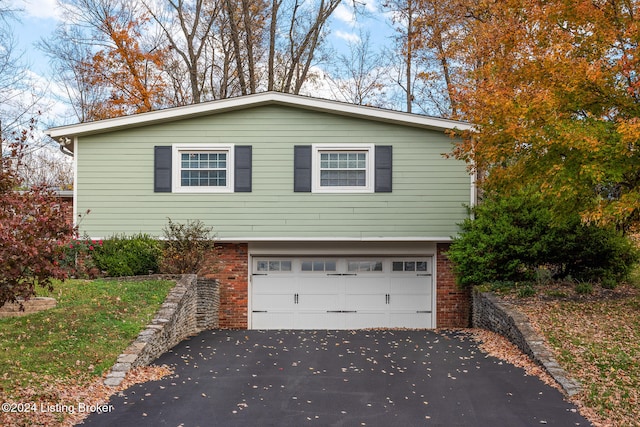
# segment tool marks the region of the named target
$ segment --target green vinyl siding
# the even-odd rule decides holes
[[[453,236],[458,232],[457,224],[467,216],[465,205],[470,203],[470,179],[463,162],[446,158],[442,155],[451,151],[453,141],[441,132],[272,105],[83,137],[79,138],[77,149],[77,209],[79,214],[92,211],[81,220],[80,231],[94,237],[107,237],[117,233],[146,233],[159,237],[168,218],[180,222],[198,218],[213,227],[220,239],[247,238],[333,238],[358,239],[385,238],[432,238]],[[318,143],[393,145],[393,191],[389,193],[337,194],[295,193],[293,189],[293,161],[295,145],[310,145]],[[168,146],[173,144],[222,144],[251,145],[253,152],[253,190],[247,193],[195,194],[154,193],[154,146]]]

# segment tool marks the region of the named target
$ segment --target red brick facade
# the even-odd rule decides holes
[[[206,265],[201,273],[206,279],[216,279],[220,287],[220,296],[219,327],[223,329],[248,329],[248,245],[244,243],[217,243],[215,251],[214,261]]]
[[[210,279],[216,279],[220,285],[220,312],[219,327],[225,329],[248,329],[248,245],[244,243],[220,243],[216,245],[215,256],[211,258],[217,260],[206,265],[202,272],[203,277]],[[444,253],[449,249],[449,244],[438,244],[436,261],[437,273],[436,290],[437,328],[453,328],[466,327],[470,326],[471,295],[469,291],[459,289],[455,282],[451,263]]]
[[[462,290],[456,284],[451,262],[445,254],[450,245],[442,243],[437,245],[437,249],[436,266],[437,270],[436,286],[437,328],[462,328],[470,326],[471,308],[471,294],[469,290]]]

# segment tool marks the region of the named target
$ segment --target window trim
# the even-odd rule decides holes
[[[311,191],[314,193],[373,193],[375,189],[375,144],[314,144],[312,147],[312,182]],[[340,186],[322,187],[320,180],[321,175],[320,160],[320,153],[329,151],[362,152],[367,152],[366,171],[366,186]]]
[[[234,144],[172,144],[172,167],[173,171],[172,188],[172,192],[177,193],[234,193]],[[227,156],[226,168],[227,174],[226,185],[217,187],[215,186],[199,187],[193,186],[181,186],[181,154],[184,152],[199,152],[226,152]]]

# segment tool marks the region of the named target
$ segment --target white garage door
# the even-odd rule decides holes
[[[412,258],[385,258],[275,257],[271,258],[253,258],[253,264],[251,310],[252,314],[251,325],[252,329],[347,329],[392,327],[433,328],[433,294],[432,257]]]

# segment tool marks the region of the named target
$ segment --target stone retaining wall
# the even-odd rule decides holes
[[[527,317],[512,304],[502,300],[491,293],[473,291],[472,327],[487,329],[504,336],[514,344],[534,361],[542,366],[560,385],[567,395],[572,396],[581,391],[581,384],[568,377],[567,373],[559,366],[552,353],[546,346],[543,339],[534,330]]]
[[[22,301],[23,310],[21,312],[19,303],[8,303],[0,306],[0,318],[18,316],[22,316],[53,308],[57,305],[57,301],[53,298],[47,297],[35,297],[26,301]]]
[[[184,275],[178,279],[176,285],[170,292],[154,318],[138,336],[136,340],[119,356],[116,363],[108,374],[104,382],[107,386],[116,386],[120,384],[129,370],[133,367],[148,365],[161,355],[186,338],[207,329],[218,328],[219,294],[219,288],[216,280],[198,280],[197,275]]]

